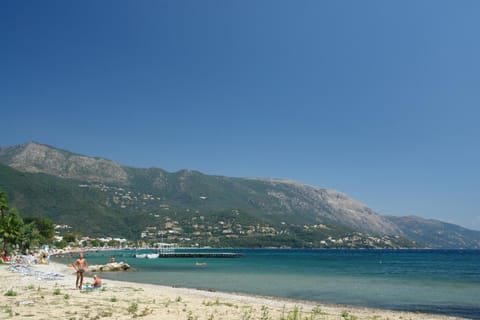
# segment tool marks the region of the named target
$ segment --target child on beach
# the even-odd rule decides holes
[[[82,288],[87,291],[101,289],[102,287],[102,279],[96,275],[94,275],[93,277],[93,281],[91,284],[87,284]]]
[[[101,288],[102,284],[102,279],[96,275],[93,276],[94,279],[91,286],[95,289],[97,288]]]

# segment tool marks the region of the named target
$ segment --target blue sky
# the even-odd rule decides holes
[[[158,167],[171,171],[187,168],[210,174],[240,177],[284,178],[344,192],[382,214],[414,215],[441,220],[480,230],[480,149],[480,37],[480,2],[476,1],[202,1],[198,0],[162,1],[4,1],[0,1],[0,103],[1,109],[0,146],[8,146],[35,141],[82,154],[110,159],[125,165],[139,167]]]

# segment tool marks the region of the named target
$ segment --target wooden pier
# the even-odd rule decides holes
[[[242,257],[245,255],[238,253],[232,253],[212,252],[173,252],[169,253],[161,253],[159,254],[159,258],[235,258]]]

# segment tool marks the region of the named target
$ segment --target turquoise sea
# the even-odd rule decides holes
[[[134,251],[92,252],[85,254],[89,264],[105,264],[110,256],[115,255],[117,261],[124,261],[134,269],[130,272],[112,273],[103,273],[104,279],[110,279],[230,292],[236,292],[322,302],[399,310],[419,311],[442,314],[460,316],[471,319],[480,319],[480,251],[476,250],[324,250],[276,249],[225,249],[216,251],[242,253],[245,257],[237,258],[174,258],[138,259],[133,257]],[[66,264],[66,258],[57,259]],[[204,262],[204,266],[197,265]]]

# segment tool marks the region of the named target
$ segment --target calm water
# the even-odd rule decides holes
[[[480,251],[456,250],[404,250],[400,251],[378,250],[220,250],[224,252],[239,252],[245,254],[244,258],[222,259],[194,259],[190,258],[154,259],[136,259],[132,257],[133,251],[115,252],[117,261],[125,261],[138,271],[118,273],[104,273],[103,278],[192,288],[211,289],[228,292],[238,292],[305,300],[401,310],[421,311],[453,315],[474,319],[480,319]],[[103,252],[86,254],[89,264],[105,264],[110,254]],[[205,262],[206,266],[196,266],[195,262]]]

